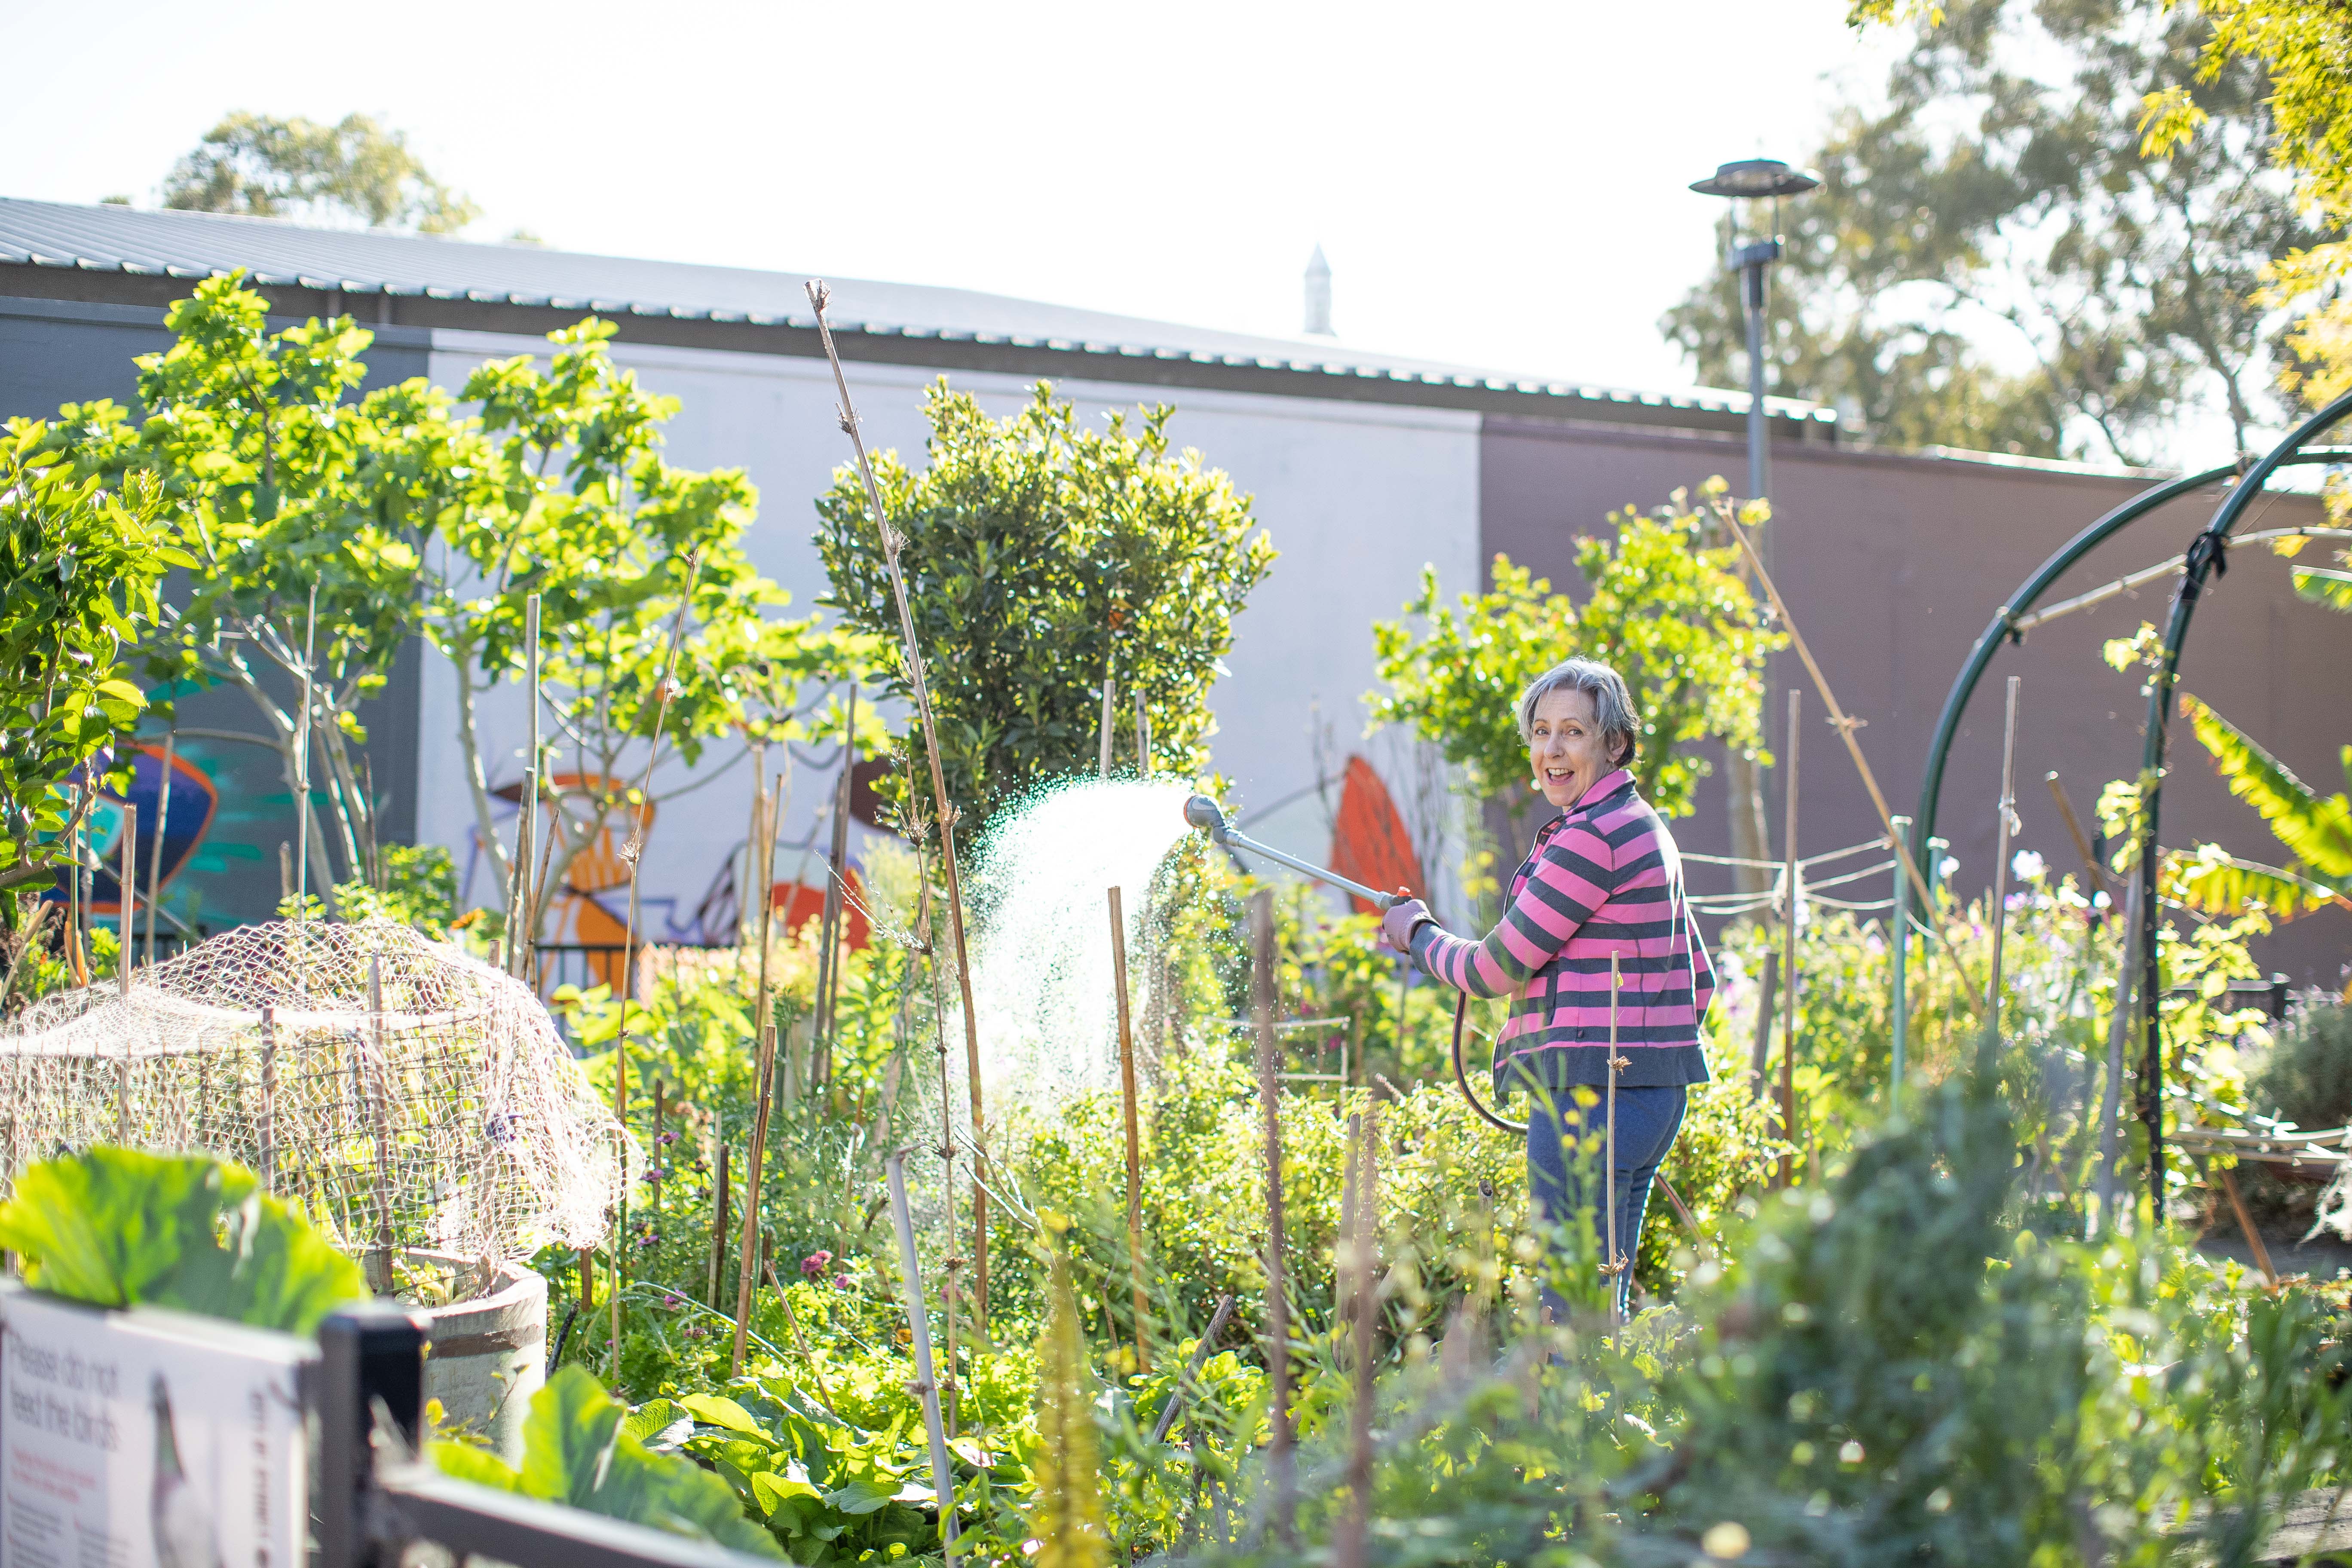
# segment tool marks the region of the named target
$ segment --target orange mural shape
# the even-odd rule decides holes
[[[777,926],[796,937],[824,916],[824,888],[796,882],[776,882],[771,889],[771,899]],[[854,865],[844,873],[844,880],[855,903],[845,899],[843,907],[844,938],[850,949],[863,952],[870,942],[870,924],[860,905],[866,900],[865,889]],[[806,931],[806,940],[815,943],[818,932],[813,929]]]
[[[1372,766],[1359,754],[1348,760],[1329,861],[1339,873],[1370,887],[1386,890],[1404,887],[1425,896],[1423,872],[1409,835],[1385,785]],[[1378,912],[1368,900],[1350,895],[1350,904],[1359,914]]]

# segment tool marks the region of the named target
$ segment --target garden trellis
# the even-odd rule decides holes
[[[414,1247],[503,1261],[551,1243],[587,1248],[604,1239],[630,1158],[622,1129],[589,1092],[545,1009],[523,984],[393,921],[275,923],[238,927],[162,964],[44,999],[0,1030],[0,1173],[12,1190],[18,1172],[59,1152],[107,1142],[212,1153],[251,1166],[269,1190],[329,1227],[344,1251],[370,1258],[382,1284],[387,1255]]]

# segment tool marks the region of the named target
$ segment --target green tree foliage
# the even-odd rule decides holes
[[[1528,682],[1564,658],[1580,656],[1610,662],[1626,679],[1640,713],[1640,754],[1633,768],[1645,797],[1667,816],[1689,815],[1697,782],[1712,770],[1691,743],[1714,738],[1770,763],[1759,748],[1763,661],[1783,643],[1738,571],[1739,547],[1718,534],[1717,522],[1677,489],[1667,507],[1610,513],[1614,539],[1588,536],[1578,541],[1578,564],[1591,591],[1581,605],[1504,556],[1495,558],[1491,590],[1444,604],[1433,568],[1424,570],[1421,593],[1403,610],[1423,624],[1418,637],[1407,619],[1373,624],[1378,674],[1388,689],[1370,697],[1374,725],[1402,723],[1440,748],[1479,797],[1506,799],[1516,820],[1528,811],[1527,750],[1517,727],[1515,700]],[[1719,479],[1705,489],[1708,500],[1722,493]]]
[[[153,475],[192,556],[193,578],[169,636],[147,638],[142,649],[150,675],[179,690],[226,683],[249,698],[262,721],[258,739],[277,749],[289,794],[306,770],[311,784],[305,816],[315,864],[333,865],[319,806],[325,805],[346,879],[373,879],[374,810],[353,749],[367,738],[355,715],[358,701],[381,689],[420,600],[424,539],[436,519],[411,505],[417,432],[446,422],[446,399],[419,379],[356,398],[372,335],[345,319],[268,331],[266,300],[233,274],[207,279],[167,313],[172,347],[140,359],[142,422],[110,402],[65,406],[51,437],[88,473]],[[300,740],[307,690],[313,759],[303,768]]]
[[[358,112],[333,125],[237,111],[226,116],[173,166],[163,184],[163,201],[166,208],[362,224],[370,228],[401,228],[438,235],[464,229],[479,216],[479,207],[431,175],[407,145],[405,135]]]
[[[561,833],[542,882],[560,888],[566,869],[636,798],[662,703],[661,679],[675,628],[684,627],[656,758],[697,762],[711,743],[731,735],[780,740],[807,735],[824,705],[809,690],[853,677],[876,658],[870,640],[803,620],[769,618],[790,596],[754,568],[741,543],[756,510],[757,492],[740,468],[699,472],[673,467],[661,456],[662,426],[677,412],[678,400],[649,392],[610,357],[614,324],[593,318],[549,335],[555,353],[544,368],[530,355],[487,363],[469,377],[462,395],[481,415],[415,464],[418,492],[453,474],[467,477],[460,492],[436,505],[445,553],[422,611],[425,633],[458,669],[460,739],[479,832],[504,896],[511,874],[511,840],[500,843],[477,716],[481,695],[523,669],[526,597],[541,595],[542,696],[555,731],[550,768],[567,763],[576,780],[553,805]]]
[[[2189,408],[2203,405],[2226,416],[2239,450],[2276,410],[2264,390],[2281,311],[2258,295],[2267,265],[2314,241],[2268,152],[2276,131],[2262,70],[2248,61],[2199,62],[2213,27],[2194,5],[2109,0],[1950,0],[1924,22],[1874,100],[1843,108],[1816,157],[1824,188],[1780,207],[1789,251],[1778,268],[1768,342],[1773,390],[1855,409],[1873,439],[1900,447],[1933,445],[2151,464],[2172,460],[2165,440]],[[1662,323],[1707,381],[1744,385],[1745,333],[1736,279],[1722,276],[1696,288]],[[2143,142],[2148,94],[2175,93],[2206,121],[2193,140]]]
[[[65,851],[70,808],[64,785],[89,766],[106,766],[115,737],[127,732],[147,703],[144,690],[131,680],[131,653],[162,622],[159,586],[168,568],[189,563],[163,515],[161,489],[143,473],[114,480],[80,471],[52,446],[52,431],[43,422],[16,419],[0,434],[0,601],[9,608],[0,624],[0,890],[48,877]],[[16,899],[0,900],[13,921]]]
[[[131,1149],[102,1147],[35,1164],[20,1173],[9,1202],[0,1208],[0,1245],[23,1258],[28,1281],[57,1295],[102,1307],[166,1306],[305,1335],[334,1307],[367,1295],[361,1270],[293,1207],[258,1192],[258,1180],[249,1169],[206,1157],[158,1155]]]
[[[1041,383],[1027,407],[999,422],[942,380],[927,394],[928,466],[919,474],[891,451],[876,455],[874,470],[890,521],[906,537],[901,557],[910,612],[924,656],[950,795],[978,819],[1039,782],[1096,763],[1103,680],[1118,682],[1115,721],[1129,727],[1123,755],[1132,757],[1132,692],[1145,696],[1158,769],[1185,773],[1205,765],[1210,692],[1247,594],[1269,574],[1276,552],[1252,519],[1249,500],[1192,450],[1171,451],[1166,405],[1146,410],[1135,424],[1115,412],[1102,432],[1081,427],[1072,406]],[[820,501],[817,543],[833,584],[827,598],[855,628],[896,641],[899,628],[880,541],[856,471],[844,468]],[[916,777],[928,766],[919,731],[910,736]],[[893,693],[912,700],[903,670],[892,676]]]

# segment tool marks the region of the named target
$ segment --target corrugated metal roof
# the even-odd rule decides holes
[[[0,263],[194,279],[243,268],[255,284],[652,317],[814,328],[799,274],[614,257],[377,231],[316,228],[274,219],[0,198]],[[1321,338],[1270,338],[1160,322],[947,287],[830,279],[835,331],[1288,371],[1647,407],[1744,413],[1746,395],[1728,391],[1641,392],[1370,353]],[[1769,398],[1772,415],[1832,423],[1835,416],[1814,404]]]

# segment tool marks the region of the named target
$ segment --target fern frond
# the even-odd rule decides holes
[[[2176,851],[2167,856],[2161,869],[2160,892],[2202,913],[2226,915],[2239,913],[2250,904],[2261,907],[2282,923],[2333,903],[2352,910],[2352,900],[2336,889],[2304,875],[2298,868],[2274,867],[2229,855],[2217,845],[2206,843],[2192,853]]]

